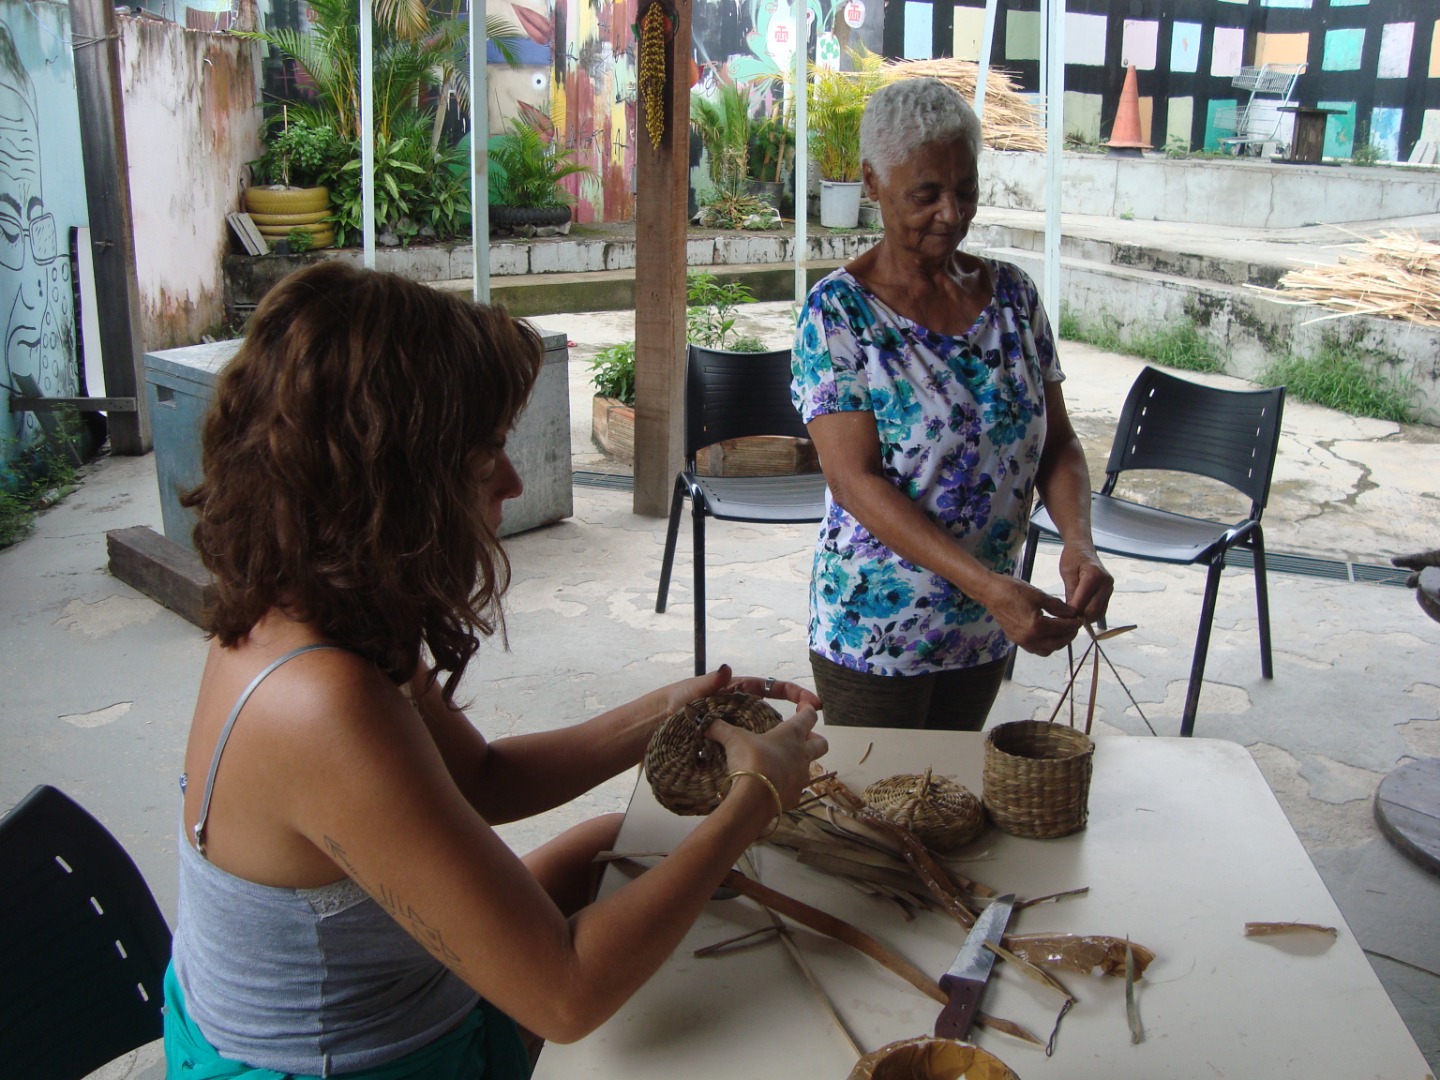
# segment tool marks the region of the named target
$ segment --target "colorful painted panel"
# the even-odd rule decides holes
[[[1366,31],[1362,28],[1327,30],[1324,40],[1322,67],[1325,71],[1360,70]]]
[[[1038,60],[1040,55],[1041,23],[1041,16],[1039,12],[1005,11],[1005,40],[1004,55],[1007,60],[1015,61]]]
[[[1259,33],[1256,38],[1256,54],[1253,62],[1256,67],[1266,64],[1299,64],[1307,62],[1310,35],[1306,33],[1273,34]]]
[[[1172,27],[1170,70],[1174,73],[1195,73],[1198,69],[1200,47],[1204,28],[1201,24],[1184,22],[1175,22]]]
[[[983,36],[984,18],[984,9],[956,7],[954,13],[952,47],[952,54],[955,58],[970,61],[978,61]]]
[[[1194,99],[1190,97],[1173,97],[1167,103],[1166,130],[1165,148],[1177,144],[1184,150],[1190,150],[1190,134],[1192,126],[1194,107]]]
[[[1329,7],[1341,7],[1368,6],[1370,0],[1330,0]]]
[[[1302,8],[1307,9],[1312,6],[1311,0],[1261,0],[1261,6],[1275,8]]]
[[[1349,158],[1353,152],[1355,132],[1356,107],[1354,102],[1334,101],[1320,101],[1317,105],[1321,108],[1340,110],[1340,114],[1327,117],[1323,156],[1338,158]]]
[[[908,59],[929,59],[933,54],[933,5],[927,0],[906,0],[904,7],[904,49],[903,56]]]
[[[1123,25],[1122,48],[1122,65],[1134,64],[1138,70],[1155,70],[1157,55],[1159,25],[1156,21],[1142,20],[1126,20]]]
[[[1065,18],[1065,48],[1067,65],[1104,66],[1107,34],[1107,20],[1105,16],[1074,13],[1067,12]]]
[[[1236,99],[1222,100],[1212,99],[1206,102],[1206,121],[1202,149],[1212,151],[1221,149],[1220,139],[1234,135],[1234,125],[1219,126],[1216,122],[1216,115],[1221,111],[1232,112],[1240,105]]]
[[[1372,110],[1369,128],[1369,143],[1379,151],[1381,159],[1393,161],[1399,158],[1399,148],[1400,128],[1403,121],[1403,110],[1398,108],[1378,107]]]
[[[1232,77],[1238,73],[1242,64],[1244,44],[1244,29],[1228,27],[1218,27],[1214,30],[1210,74],[1216,77]]]
[[[1432,35],[1429,70],[1428,74],[1430,78],[1440,78],[1440,21],[1436,21],[1432,29]]]
[[[1381,39],[1380,51],[1376,73],[1378,78],[1404,78],[1408,77],[1413,44],[1415,23],[1395,23],[1384,26]]]
[[[1069,136],[1073,135],[1085,142],[1097,142],[1100,138],[1101,111],[1103,106],[1103,99],[1101,95],[1066,91],[1064,99],[1063,125],[1065,134]]]

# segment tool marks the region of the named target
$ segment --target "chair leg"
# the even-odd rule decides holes
[[[1180,736],[1191,737],[1193,733],[1212,625],[1218,594],[1221,574],[1224,567],[1223,554],[1209,567],[1204,598],[1183,715]]]
[[[680,514],[687,488],[682,477],[677,477],[670,512],[655,611],[662,614],[665,610],[668,598],[668,592],[678,534]]]
[[[1273,672],[1271,638],[1268,599],[1268,586],[1263,535],[1258,524],[1254,530],[1251,548],[1254,566],[1262,677],[1266,679],[1273,679]]]
[[[1021,577],[1026,583],[1030,581],[1036,556],[1036,550],[1039,540],[1039,528],[1032,524],[1028,529],[1024,553],[1022,557],[1021,572]],[[1012,645],[1006,666],[1004,678],[1008,681],[1012,678],[1019,649]]]
[[[705,594],[705,511],[697,499],[692,501],[694,584],[693,588],[694,606],[694,633],[695,675],[701,675],[706,671]]]

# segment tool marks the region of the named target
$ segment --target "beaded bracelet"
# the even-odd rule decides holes
[[[725,787],[721,793],[722,797],[728,795],[735,779],[744,776],[754,777],[764,783],[774,798],[777,809],[776,815],[768,831],[763,834],[760,839],[768,838],[775,832],[779,825],[780,819],[784,812],[783,802],[776,786],[767,776],[757,770],[737,770],[729,773],[725,778]]]

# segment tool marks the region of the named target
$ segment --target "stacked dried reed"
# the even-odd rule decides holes
[[[1440,243],[1422,240],[1418,235],[1387,232],[1348,246],[1356,255],[1341,255],[1339,265],[1313,266],[1288,272],[1279,282],[1279,290],[1261,290],[1277,302],[1297,304],[1318,303],[1342,314],[1363,314],[1440,326]]]
[[[992,68],[987,76],[982,133],[986,144],[994,149],[1020,151],[1045,151],[1045,133],[1031,104],[1016,91],[1005,73]],[[938,59],[899,61],[886,64],[882,72],[885,81],[907,77],[931,77],[951,85],[973,106],[978,68],[977,63],[951,58]]]

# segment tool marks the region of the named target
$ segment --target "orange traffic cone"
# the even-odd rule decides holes
[[[1132,62],[1128,67],[1118,105],[1116,117],[1110,140],[1106,144],[1109,148],[1109,154],[1113,156],[1141,157],[1150,146],[1142,141],[1140,119],[1137,70]]]

